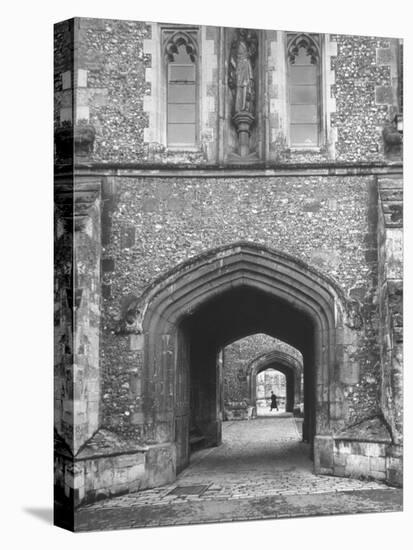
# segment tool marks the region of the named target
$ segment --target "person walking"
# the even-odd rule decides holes
[[[271,401],[270,410],[271,412],[274,408],[275,409],[278,411],[278,407],[276,395],[272,392],[270,397]]]

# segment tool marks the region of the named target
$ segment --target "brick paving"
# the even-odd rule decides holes
[[[202,450],[192,455],[190,464],[171,485],[113,498],[80,508],[76,515],[76,530],[115,529],[121,528],[269,518],[392,511],[402,511],[402,491],[377,482],[317,475],[313,473],[309,445],[301,442],[294,418],[285,414],[277,414],[267,418],[262,417],[249,421],[225,422],[223,426],[223,443],[218,447]],[[207,489],[200,495],[178,495],[169,493],[176,487],[187,485],[206,485]]]

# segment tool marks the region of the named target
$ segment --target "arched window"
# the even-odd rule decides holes
[[[314,37],[307,35],[289,36],[288,49],[288,91],[289,113],[289,137],[291,146],[307,148],[320,146],[321,117],[320,59],[319,48]]]
[[[168,41],[166,47],[167,81],[167,145],[173,147],[186,147],[195,146],[197,141],[197,57],[196,46],[190,37],[185,33],[177,31]]]

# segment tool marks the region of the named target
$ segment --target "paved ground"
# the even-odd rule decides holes
[[[314,475],[308,445],[301,442],[295,421],[291,416],[280,414],[267,418],[259,418],[249,421],[225,422],[223,428],[223,444],[216,448],[199,451],[193,455],[190,466],[180,474],[174,484],[167,486],[118,497],[80,508],[76,516],[76,530],[96,530],[240,520],[391,511],[402,511],[402,491],[377,482],[369,482],[351,479]],[[174,487],[204,485],[204,492],[199,495],[183,495],[170,494]]]

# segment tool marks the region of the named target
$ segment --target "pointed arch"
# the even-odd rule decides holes
[[[144,423],[156,444],[175,442],[178,472],[189,462],[191,428],[202,434],[207,446],[219,445],[221,434],[222,409],[220,393],[222,385],[218,356],[219,349],[234,339],[261,332],[284,341],[303,352],[305,367],[305,399],[308,405],[303,429],[306,440],[313,441],[318,434],[331,434],[335,420],[330,414],[330,393],[334,400],[334,383],[340,375],[341,361],[336,335],[346,317],[346,300],[339,286],[331,279],[294,257],[267,247],[247,242],[238,242],[208,251],[181,264],[156,280],[140,298],[139,304],[142,320],[144,347],[143,382],[143,405]]]
[[[300,403],[302,395],[301,380],[303,372],[302,356],[300,360],[297,355],[288,352],[280,347],[259,355],[250,362],[247,368],[247,376],[248,394],[251,406],[256,406],[256,379],[259,373],[270,368],[274,368],[286,376],[287,384],[287,411],[293,412],[295,406]]]
[[[346,301],[344,294],[338,285],[333,280],[302,261],[290,255],[265,246],[247,242],[238,242],[211,250],[182,263],[154,281],[143,294],[140,300],[140,308],[144,313],[143,321],[145,327],[149,327],[154,318],[162,318],[164,323],[175,324],[181,317],[191,314],[198,305],[229,288],[235,288],[239,286],[252,286],[277,295],[304,311],[323,325],[334,324],[334,316],[345,310],[343,305]]]

